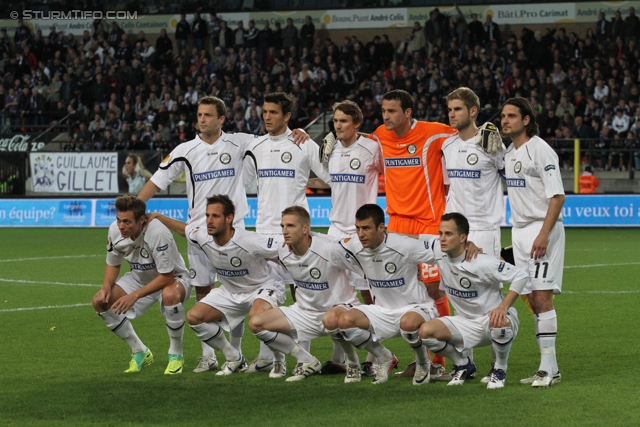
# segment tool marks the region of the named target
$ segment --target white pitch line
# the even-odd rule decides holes
[[[80,303],[78,304],[51,306],[29,307],[24,308],[4,309],[0,309],[0,313],[5,312],[18,312],[23,311],[42,310],[47,309],[68,308],[81,307],[86,306],[90,306],[90,303]]]
[[[33,284],[56,285],[69,286],[92,287],[99,287],[100,285],[96,283],[92,284],[78,283],[52,282],[46,281],[36,281],[26,280],[12,279],[0,278],[0,282],[16,283],[27,284]]]
[[[0,260],[0,263],[16,262],[29,261],[52,260],[53,259],[68,259],[79,258],[98,257],[102,255],[94,254],[92,255],[73,255],[61,256],[41,257],[19,258],[14,259],[10,259]]]
[[[581,268],[587,268],[602,267],[619,266],[640,265],[640,262],[630,262],[628,263],[624,263],[602,264],[597,264],[581,265],[565,266],[564,269]]]

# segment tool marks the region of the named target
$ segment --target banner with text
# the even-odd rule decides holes
[[[114,199],[14,199],[0,200],[0,227],[108,227],[115,219]],[[563,219],[566,227],[640,227],[640,195],[568,195],[563,210]],[[175,219],[186,222],[188,218],[188,203],[186,198],[156,198],[147,202],[148,212],[158,212]],[[312,227],[328,227],[330,223],[329,216],[331,209],[331,201],[329,197],[312,197],[308,198]],[[245,218],[245,226],[255,227],[257,212],[257,198],[249,197],[249,213]],[[511,213],[508,198],[505,197],[505,221],[502,226],[509,226]],[[379,197],[377,202],[383,209],[387,208],[385,197]]]
[[[33,191],[48,193],[118,193],[118,153],[50,153],[30,153],[31,174],[33,182]]]

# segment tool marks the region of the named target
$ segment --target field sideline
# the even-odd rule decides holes
[[[418,425],[471,426],[501,425],[512,426],[637,426],[640,415],[638,352],[640,337],[636,314],[640,301],[640,229],[567,229],[563,295],[556,298],[559,328],[557,350],[563,382],[547,390],[521,385],[517,381],[536,372],[539,357],[532,318],[520,300],[516,304],[522,325],[512,349],[506,387],[500,390],[487,390],[477,379],[459,387],[448,387],[444,382],[412,387],[410,379],[391,378],[388,383],[374,387],[365,377],[360,384],[343,384],[343,376],[313,377],[296,384],[270,379],[264,374],[217,377],[212,373],[192,374],[201,346],[193,331],[185,329],[185,373],[177,376],[164,376],[168,340],[163,319],[155,307],[133,323],[138,335],[155,354],[155,363],[136,374],[122,374],[130,359],[127,346],[107,330],[89,303],[101,284],[104,268],[106,229],[0,229],[0,324],[2,328],[0,354],[4,367],[0,380],[0,426],[57,425],[99,426],[199,425],[324,426]],[[385,343],[399,357],[402,368],[413,359],[412,351],[400,337]],[[312,352],[323,362],[331,357],[331,340],[326,337],[312,342]],[[489,348],[475,351],[480,378],[490,369]],[[243,352],[249,360],[257,354],[258,342],[247,329],[243,343]],[[176,237],[182,253],[186,255],[185,239]],[[510,230],[503,229],[503,242],[510,241]],[[289,374],[294,366],[294,359],[287,357]],[[195,303],[193,297],[187,304],[187,310]]]

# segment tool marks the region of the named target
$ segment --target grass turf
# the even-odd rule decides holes
[[[236,374],[221,379],[212,373],[192,374],[201,346],[191,329],[185,330],[185,373],[175,376],[164,376],[168,339],[160,311],[154,307],[133,323],[138,335],[155,354],[155,363],[136,374],[123,374],[129,359],[128,347],[105,328],[89,303],[103,278],[106,229],[1,229],[0,234],[0,320],[2,328],[0,355],[5,367],[0,378],[0,425],[134,425],[320,425],[377,425],[426,424],[480,426],[496,424],[526,426],[609,425],[636,425],[640,416],[635,360],[640,334],[632,324],[640,298],[637,278],[640,272],[639,229],[568,229],[563,292],[555,301],[559,319],[558,356],[563,382],[545,391],[518,384],[519,379],[535,373],[539,359],[532,318],[520,300],[516,304],[522,324],[511,353],[507,386],[500,390],[487,390],[477,379],[457,388],[438,382],[414,388],[409,378],[391,378],[388,383],[375,387],[365,378],[358,384],[343,384],[343,376],[315,376],[296,384],[268,378],[267,374]],[[385,342],[398,355],[402,368],[413,359],[412,350],[399,338]],[[322,362],[331,358],[331,341],[326,337],[312,342],[312,351]],[[479,378],[490,368],[489,348],[475,350]],[[258,353],[258,342],[247,329],[242,349],[249,360]],[[184,239],[176,238],[182,253],[187,254]],[[509,242],[509,230],[503,230],[503,242]],[[295,361],[288,357],[289,374]],[[187,304],[187,309],[194,305],[193,297]]]

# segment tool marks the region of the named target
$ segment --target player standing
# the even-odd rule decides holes
[[[455,134],[455,129],[440,123],[418,121],[412,118],[413,102],[410,94],[402,90],[392,90],[382,96],[382,112],[384,123],[371,136],[381,143],[385,167],[385,188],[389,218],[388,231],[401,233],[437,235],[439,221],[445,209],[446,199],[442,153],[442,146],[445,140]],[[440,274],[436,265],[422,264],[420,275],[427,288],[429,295],[435,302],[440,316],[450,315],[450,310],[447,296],[440,297],[439,288]],[[432,374],[436,376],[444,374],[445,358],[435,355]],[[411,364],[406,370],[405,376],[413,375]]]
[[[524,379],[520,382],[535,387],[548,387],[562,379],[557,365],[555,344],[557,331],[557,319],[552,295],[561,293],[564,262],[565,236],[561,213],[565,198],[557,154],[545,141],[537,136],[538,127],[533,109],[527,99],[516,97],[506,101],[502,110],[501,118],[503,134],[511,138],[513,143],[505,153],[505,172],[512,215],[512,240],[515,265],[529,273],[530,280],[522,294],[528,295],[530,304],[535,313],[536,331],[541,357],[538,373],[529,378]]]
[[[431,243],[437,258],[442,278],[441,289],[450,295],[450,299],[455,311],[455,316],[447,316],[432,320],[421,325],[419,335],[426,347],[435,352],[449,357],[454,363],[450,385],[460,385],[475,372],[475,365],[462,351],[466,349],[491,345],[495,358],[495,363],[490,373],[487,389],[503,388],[506,380],[507,362],[512,342],[518,332],[519,322],[516,310],[511,307],[528,281],[528,276],[526,272],[492,256],[483,254],[471,260],[465,260],[465,244],[470,231],[470,224],[462,214],[455,212],[445,214],[440,224],[440,236],[438,240]],[[509,291],[504,299],[501,293],[501,282],[511,282]]]
[[[256,231],[266,236],[281,238],[281,212],[289,206],[300,206],[309,211],[306,190],[310,171],[314,172],[323,182],[329,182],[330,176],[323,168],[318,158],[319,147],[312,139],[298,146],[293,144],[292,131],[286,126],[291,116],[293,102],[289,95],[281,92],[265,95],[263,106],[263,118],[268,134],[253,140],[245,155],[244,179],[247,185],[256,178],[258,186],[258,214],[256,222]],[[285,356],[278,352],[273,353],[261,340],[261,350],[258,356],[243,372],[251,374],[274,364],[273,368],[284,375],[286,374]],[[293,283],[291,277],[280,267],[278,270],[286,283]],[[308,349],[308,343],[301,342],[301,347]]]
[[[168,364],[164,374],[180,374],[183,370],[184,361],[182,344],[185,319],[183,302],[189,298],[191,290],[189,275],[170,231],[159,221],[145,221],[146,204],[135,196],[120,196],[115,201],[116,219],[109,228],[106,264],[103,285],[93,299],[93,306],[105,323],[107,327],[130,346],[133,355],[126,373],[137,372],[153,362],[153,355],[138,337],[129,320],[135,318],[143,313],[156,302],[160,302],[170,340]],[[131,271],[118,278],[121,264],[124,258],[130,263]]]

